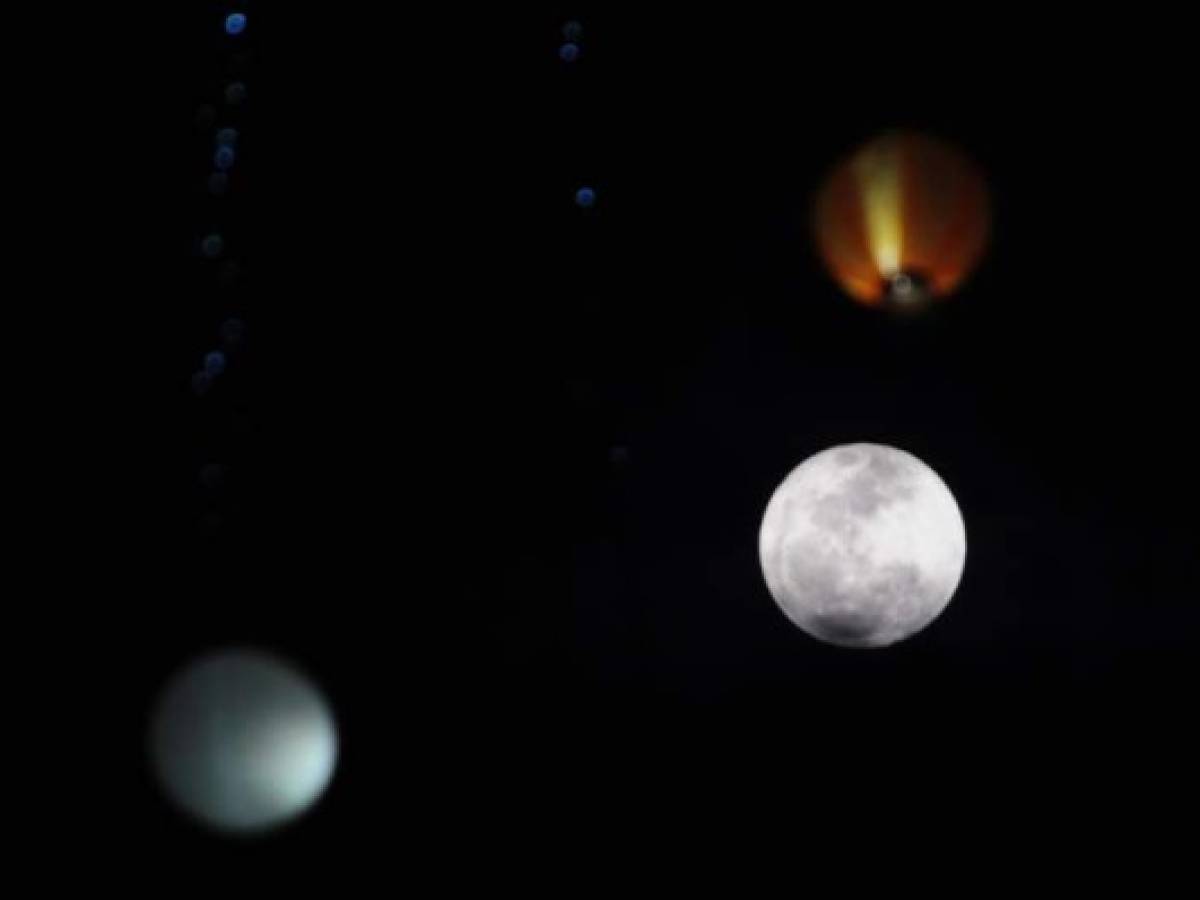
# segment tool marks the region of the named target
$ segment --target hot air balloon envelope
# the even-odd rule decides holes
[[[814,209],[814,229],[818,251],[835,280],[853,298],[869,306],[911,306],[928,297],[941,298],[953,293],[973,270],[986,248],[991,208],[986,183],[975,166],[955,148],[939,139],[911,132],[889,132],[867,143],[831,172],[818,192]]]

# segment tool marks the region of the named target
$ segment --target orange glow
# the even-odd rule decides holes
[[[831,172],[818,193],[814,211],[814,229],[819,253],[835,280],[853,298],[871,307],[915,297],[914,284],[936,299],[956,291],[977,264],[985,249],[989,230],[990,204],[984,180],[974,165],[953,147],[933,137],[907,132],[891,132],[872,140]]]

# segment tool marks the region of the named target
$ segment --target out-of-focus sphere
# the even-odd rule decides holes
[[[224,239],[219,233],[213,233],[204,237],[201,242],[201,252],[204,257],[210,259],[215,259],[221,256],[224,251]]]
[[[242,320],[237,318],[229,318],[222,323],[220,330],[221,338],[227,351],[235,349],[241,344],[245,337],[246,326]]]
[[[234,285],[241,275],[242,271],[241,267],[236,260],[230,259],[224,261],[221,265],[217,275],[217,283],[223,288],[228,288]]]
[[[224,94],[226,102],[232,105],[238,105],[245,101],[247,94],[247,87],[242,81],[235,81],[226,86]]]
[[[336,766],[338,738],[329,703],[308,679],[282,660],[258,650],[227,650],[206,655],[190,663],[170,680],[157,703],[150,728],[150,749],[154,769],[165,792],[182,809],[212,829],[232,833],[258,833],[294,819],[308,809],[326,789]]]
[[[212,386],[213,378],[209,373],[203,370],[198,370],[191,377],[190,382],[193,393],[200,397],[206,395]]]
[[[196,127],[201,130],[205,130],[212,127],[216,119],[216,110],[211,104],[204,104],[199,107],[196,113],[195,120]]]
[[[579,207],[587,209],[594,206],[596,199],[596,194],[593,188],[587,187],[581,187],[576,191],[575,198],[575,202]]]
[[[207,183],[209,193],[215,196],[222,196],[227,193],[229,186],[229,175],[225,172],[214,172],[209,175]]]
[[[214,154],[213,161],[214,166],[220,171],[226,171],[233,167],[236,160],[236,152],[232,145],[226,144],[221,144],[217,148]]]
[[[883,647],[904,639],[927,627],[946,608],[960,581],[965,564],[966,538],[962,517],[950,490],[931,468],[912,455],[890,446],[862,443],[834,447],[810,457],[794,469],[774,493],[765,512],[760,531],[760,558],[768,589],[786,616],[806,633],[823,641],[846,647]]]
[[[236,36],[242,34],[245,30],[248,23],[247,16],[239,11],[228,15],[225,21],[225,29],[228,34],[232,36]]]
[[[208,463],[201,467],[199,474],[199,479],[200,483],[206,490],[215,491],[221,487],[224,481],[226,469],[223,465],[216,463]]]
[[[224,353],[220,351],[212,351],[207,353],[204,359],[204,369],[209,375],[214,376],[222,374],[226,369],[227,361]]]

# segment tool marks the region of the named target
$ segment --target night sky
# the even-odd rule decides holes
[[[135,536],[109,562],[130,567],[114,667],[130,713],[121,720],[135,785],[121,815],[155,873],[185,895],[235,880],[289,890],[319,880],[354,896],[420,869],[470,891],[543,877],[563,888],[715,846],[731,862],[778,841],[782,857],[936,857],[944,841],[905,825],[931,813],[967,844],[1120,822],[1147,803],[1184,804],[1194,787],[1196,662],[1200,639],[1197,567],[1195,201],[1182,59],[1149,24],[1018,19],[1014,14],[707,9],[665,14],[567,6],[526,14],[295,19],[248,4],[246,33],[226,36],[221,11],[198,6],[170,29],[172,66],[151,103],[162,151],[145,169],[161,297],[131,455],[139,486],[126,507]],[[757,531],[769,495],[795,464],[826,447],[861,440],[896,445],[927,461],[954,491],[967,527],[966,573],[947,611],[920,635],[886,650],[852,651],[818,643],[787,622],[767,592],[758,562]],[[230,644],[264,645],[296,662],[327,691],[340,726],[342,756],[331,788],[308,817],[263,839],[236,842],[208,835],[161,800],[142,752],[146,712],[167,675],[198,651]],[[995,209],[989,253],[963,290],[919,315],[899,316],[853,304],[823,270],[808,233],[811,197],[829,169],[866,139],[897,126],[933,133],[958,145],[986,174]],[[232,316],[246,327],[209,392],[197,398],[190,380]],[[217,128],[240,132],[226,195],[208,193]],[[564,22],[583,23],[578,60],[559,58]],[[225,237],[220,260],[196,252],[212,232]],[[230,81],[247,85],[243,104],[222,99]],[[223,466],[219,486],[200,482],[206,464]]]

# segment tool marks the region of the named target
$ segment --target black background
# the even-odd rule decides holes
[[[966,845],[1004,841],[1129,825],[1144,803],[1186,804],[1193,781],[1194,649],[1200,639],[1196,568],[1194,188],[1183,63],[1170,23],[909,9],[620,11],[576,8],[473,16],[250,10],[250,29],[237,41],[221,34],[222,12],[197,4],[160,36],[172,61],[148,109],[157,150],[145,173],[146,264],[164,299],[135,338],[146,362],[131,425],[129,531],[108,559],[128,585],[111,661],[129,710],[121,730],[134,782],[120,814],[153,874],[192,887],[245,878],[288,889],[324,878],[355,893],[404,870],[474,889],[507,877],[621,871],[712,846],[734,861],[768,839],[833,871],[839,850],[869,869],[891,851],[924,861],[952,838],[915,828],[929,814]],[[955,492],[968,528],[968,566],[954,602],[926,632],[885,652],[850,652],[812,642],[781,617],[760,579],[756,528],[770,493],[796,463],[829,445],[862,440],[898,445],[929,463]],[[196,651],[231,643],[262,643],[296,660],[329,691],[342,729],[342,759],[333,785],[312,815],[268,838],[233,842],[208,836],[160,800],[141,751],[146,714],[163,679]],[[808,202],[823,173],[855,145],[888,127],[916,127],[954,140],[984,168],[994,195],[994,233],[987,259],[960,294],[919,317],[897,318],[854,306],[823,273],[807,235]],[[213,132],[193,122],[205,102],[243,134],[228,197],[206,196]],[[245,319],[249,337],[209,396],[194,398],[187,382],[229,314]],[[227,285],[193,247],[210,228],[222,230],[241,272]],[[556,57],[563,22],[583,21],[582,57],[568,66]],[[228,111],[219,92],[235,76],[249,85],[248,103]],[[223,488],[202,489],[197,472],[208,461],[229,466]],[[597,189],[593,210],[572,203],[581,184]]]

